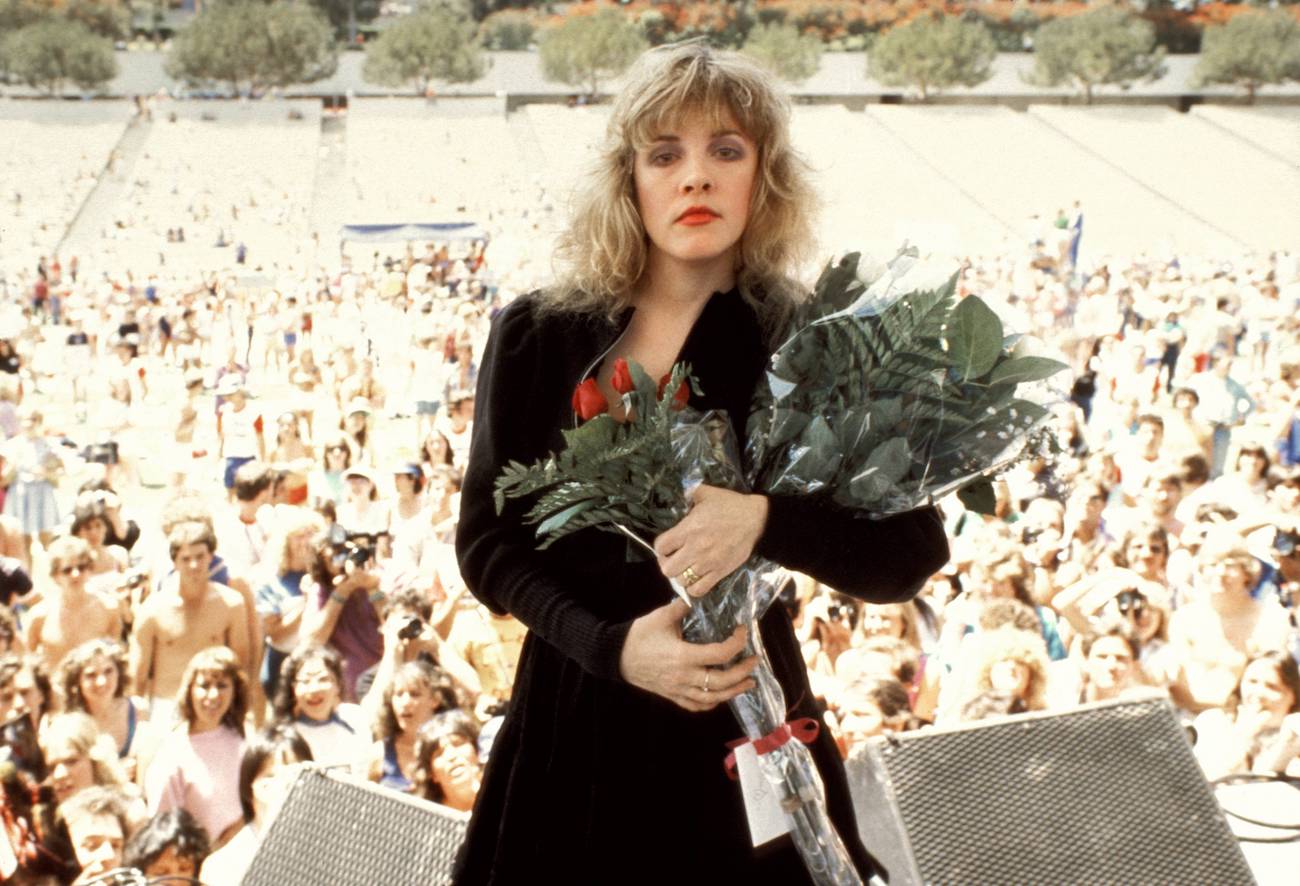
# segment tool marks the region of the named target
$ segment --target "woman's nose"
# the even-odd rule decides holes
[[[688,193],[699,191],[709,191],[712,184],[702,159],[688,159],[686,160],[685,175],[683,181],[683,190]]]

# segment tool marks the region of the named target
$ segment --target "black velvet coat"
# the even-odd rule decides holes
[[[521,527],[516,507],[497,517],[492,500],[493,482],[508,459],[527,463],[562,447],[561,428],[572,427],[571,394],[628,324],[631,308],[614,321],[588,315],[538,314],[531,297],[510,304],[495,321],[480,368],[470,464],[463,487],[457,546],[462,575],[474,595],[494,611],[511,613],[528,627],[509,714],[497,737],[459,863],[457,884],[585,883],[807,883],[801,860],[787,836],[755,852],[751,845],[739,787],[723,771],[727,743],[743,735],[726,704],[709,713],[691,713],[621,680],[619,656],[631,621],[673,597],[653,561],[629,562],[625,541],[609,533],[586,529],[539,553],[531,527]],[[947,541],[932,508],[880,521],[857,518],[821,499],[773,496],[758,553],[862,599],[880,602],[908,599],[947,560]],[[692,329],[678,358],[690,362],[704,393],[692,406],[725,409],[742,435],[749,399],[770,355],[753,311],[735,290],[714,295]],[[819,717],[810,695],[806,670],[788,616],[775,605],[760,622],[763,640],[794,717]],[[832,818],[864,875],[871,863],[857,836],[845,775],[832,738],[825,728],[811,749],[826,785]]]

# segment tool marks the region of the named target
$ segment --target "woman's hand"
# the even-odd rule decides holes
[[[703,596],[749,558],[765,527],[768,508],[767,498],[761,495],[748,495],[701,484],[692,495],[690,511],[679,523],[656,538],[654,545],[660,569],[665,576],[678,579],[692,596]]]
[[[681,639],[681,622],[690,609],[683,601],[675,599],[667,605],[652,611],[632,622],[620,658],[620,672],[628,683],[667,699],[687,710],[695,712],[707,711],[753,687],[755,682],[749,677],[758,662],[755,655],[722,669],[744,649],[747,630],[742,626],[727,640],[714,644],[694,644]]]

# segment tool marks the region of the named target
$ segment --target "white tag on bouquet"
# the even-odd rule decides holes
[[[752,743],[747,742],[735,749],[735,759],[753,845],[758,847],[789,832],[790,828],[776,793],[762,772],[755,747]]]

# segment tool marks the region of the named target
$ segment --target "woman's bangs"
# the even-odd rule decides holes
[[[734,122],[751,141],[762,145],[767,139],[774,115],[773,109],[763,108],[757,92],[746,79],[702,59],[693,59],[687,64],[661,71],[627,110],[622,127],[624,144],[634,150],[644,149],[662,135],[671,133],[687,119],[699,115],[704,117],[715,130]]]

